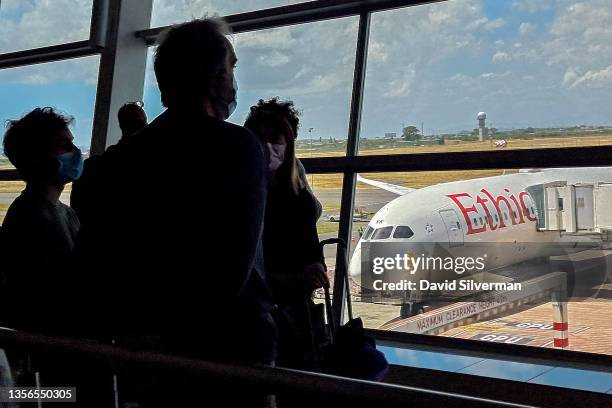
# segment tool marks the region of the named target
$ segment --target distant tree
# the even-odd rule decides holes
[[[413,126],[408,126],[403,129],[402,134],[402,138],[407,141],[415,141],[420,140],[421,136],[419,131],[417,127]]]
[[[533,127],[529,127],[525,129],[526,133],[535,133],[535,129]]]

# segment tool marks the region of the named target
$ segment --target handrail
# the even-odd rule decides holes
[[[135,369],[156,370],[165,374],[175,372],[195,377],[206,378],[214,377],[223,380],[230,380],[235,384],[260,387],[272,393],[294,392],[305,395],[314,393],[343,400],[375,403],[377,407],[393,407],[397,406],[428,407],[432,405],[448,407],[529,407],[524,405],[414,387],[386,384],[276,367],[246,366],[197,360],[148,352],[138,352],[119,347],[101,344],[95,342],[53,337],[14,331],[0,330],[0,347],[76,355],[98,366],[103,366],[117,374]]]

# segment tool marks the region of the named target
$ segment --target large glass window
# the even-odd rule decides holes
[[[88,40],[91,21],[93,0],[3,0],[0,5],[0,53],[4,53],[84,40]]]
[[[547,1],[537,6],[532,1],[453,0],[446,2],[375,13],[372,17],[360,146],[360,154],[379,154],[495,150],[612,145],[612,109],[607,102],[612,88],[612,34],[606,29],[612,21],[612,3],[602,0],[571,4],[564,0]]]
[[[307,178],[309,185],[320,203],[322,208],[322,212],[320,217],[317,221],[317,230],[320,242],[326,239],[338,237],[340,222],[340,213],[342,194],[343,174],[339,173],[334,173],[330,174],[308,174]],[[333,287],[333,282],[335,277],[336,261],[337,253],[338,249],[337,245],[328,244],[323,247],[323,251],[324,261],[327,268],[327,274]],[[323,302],[324,298],[324,291],[321,289],[315,292],[315,302]]]
[[[341,155],[345,153],[356,44],[357,18],[345,18],[336,20],[233,35],[233,41],[238,59],[236,74],[238,85],[238,107],[229,120],[238,124],[243,124],[251,106],[256,104],[259,99],[266,99],[276,96],[294,101],[296,108],[301,112],[300,125],[296,145],[298,157]],[[145,108],[149,117],[154,117],[163,110],[152,67],[153,47],[149,53],[145,94]]]
[[[317,222],[317,229],[320,241],[338,237],[339,226],[340,222],[340,211],[342,191],[342,186],[343,174],[308,174],[307,178],[309,185],[322,206],[322,211],[321,216]],[[336,249],[335,245],[328,245],[324,249],[325,264],[333,271],[336,261]],[[330,273],[330,277],[334,275]]]
[[[75,121],[71,129],[75,139],[75,143],[87,156],[89,152],[92,130],[99,57],[94,56],[83,58],[17,68],[0,70],[0,95],[10,95],[10,98],[0,98],[0,124],[8,120],[17,119],[37,107],[53,107],[62,113],[74,117]],[[23,183],[14,181],[0,181],[0,224],[6,209],[23,188]],[[12,168],[8,160],[4,155],[0,144],[0,170]],[[61,199],[68,202],[69,185]],[[4,127],[0,133],[4,134]]]
[[[488,342],[515,344],[608,354],[612,354],[607,335],[607,322],[612,302],[608,293],[612,279],[612,260],[607,242],[607,231],[612,225],[609,213],[612,206],[612,167],[519,170],[451,171],[362,174],[358,181],[355,205],[368,220],[366,224],[354,223],[350,269],[355,309],[367,327],[393,331],[452,337]],[[386,239],[391,229],[395,231],[392,239]]]
[[[152,14],[152,26],[164,26],[190,20],[196,18],[200,18],[206,15],[229,15],[256,10],[308,2],[308,0],[205,0],[183,0],[179,1],[171,0],[154,0]]]

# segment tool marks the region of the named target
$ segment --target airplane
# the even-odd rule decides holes
[[[592,243],[592,238],[584,238],[562,234],[558,231],[542,231],[537,228],[539,210],[530,187],[564,180],[567,184],[612,182],[612,167],[593,167],[586,168],[527,169],[511,174],[444,183],[417,189],[413,189],[365,178],[358,175],[357,180],[400,196],[387,204],[374,215],[357,243],[349,264],[349,275],[356,278],[361,276],[361,265],[362,245],[380,242],[400,244],[405,253],[419,254],[427,250],[427,243],[449,243],[448,253],[452,256],[458,256],[471,244],[489,244],[489,251],[485,271],[491,271],[531,260],[544,260],[551,256],[567,254],[568,250],[557,244],[571,244],[581,240]],[[405,292],[401,309],[401,317],[407,317],[423,312],[425,304],[422,295],[409,297]],[[429,276],[429,280],[445,281],[449,276],[436,271],[437,276]],[[575,252],[593,248],[593,245],[577,246]]]

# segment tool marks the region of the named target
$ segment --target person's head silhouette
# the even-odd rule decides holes
[[[297,136],[299,125],[299,113],[292,101],[282,101],[277,96],[268,100],[260,99],[257,105],[252,106],[244,126],[253,132],[268,149],[268,169],[274,179],[296,194],[306,185],[305,181],[300,179],[300,170],[295,154],[295,140]]]
[[[121,140],[123,141],[127,140],[130,136],[139,131],[147,125],[148,121],[147,116],[143,108],[143,102],[131,102],[123,105],[118,112],[118,120],[120,128],[122,132],[122,136]]]
[[[155,55],[154,68],[161,95],[162,104],[170,109],[193,110],[203,111],[216,118],[224,120],[231,115],[236,106],[237,87],[234,75],[234,70],[237,60],[232,44],[226,37],[229,33],[227,26],[220,19],[202,19],[185,23],[170,29],[160,42]]]
[[[35,109],[20,119],[7,122],[7,130],[4,137],[4,152],[30,187],[35,186],[41,187],[51,185],[61,189],[66,184],[79,178],[83,169],[83,160],[81,152],[73,143],[73,136],[68,127],[73,123],[73,118],[60,115],[53,108],[45,107]]]

